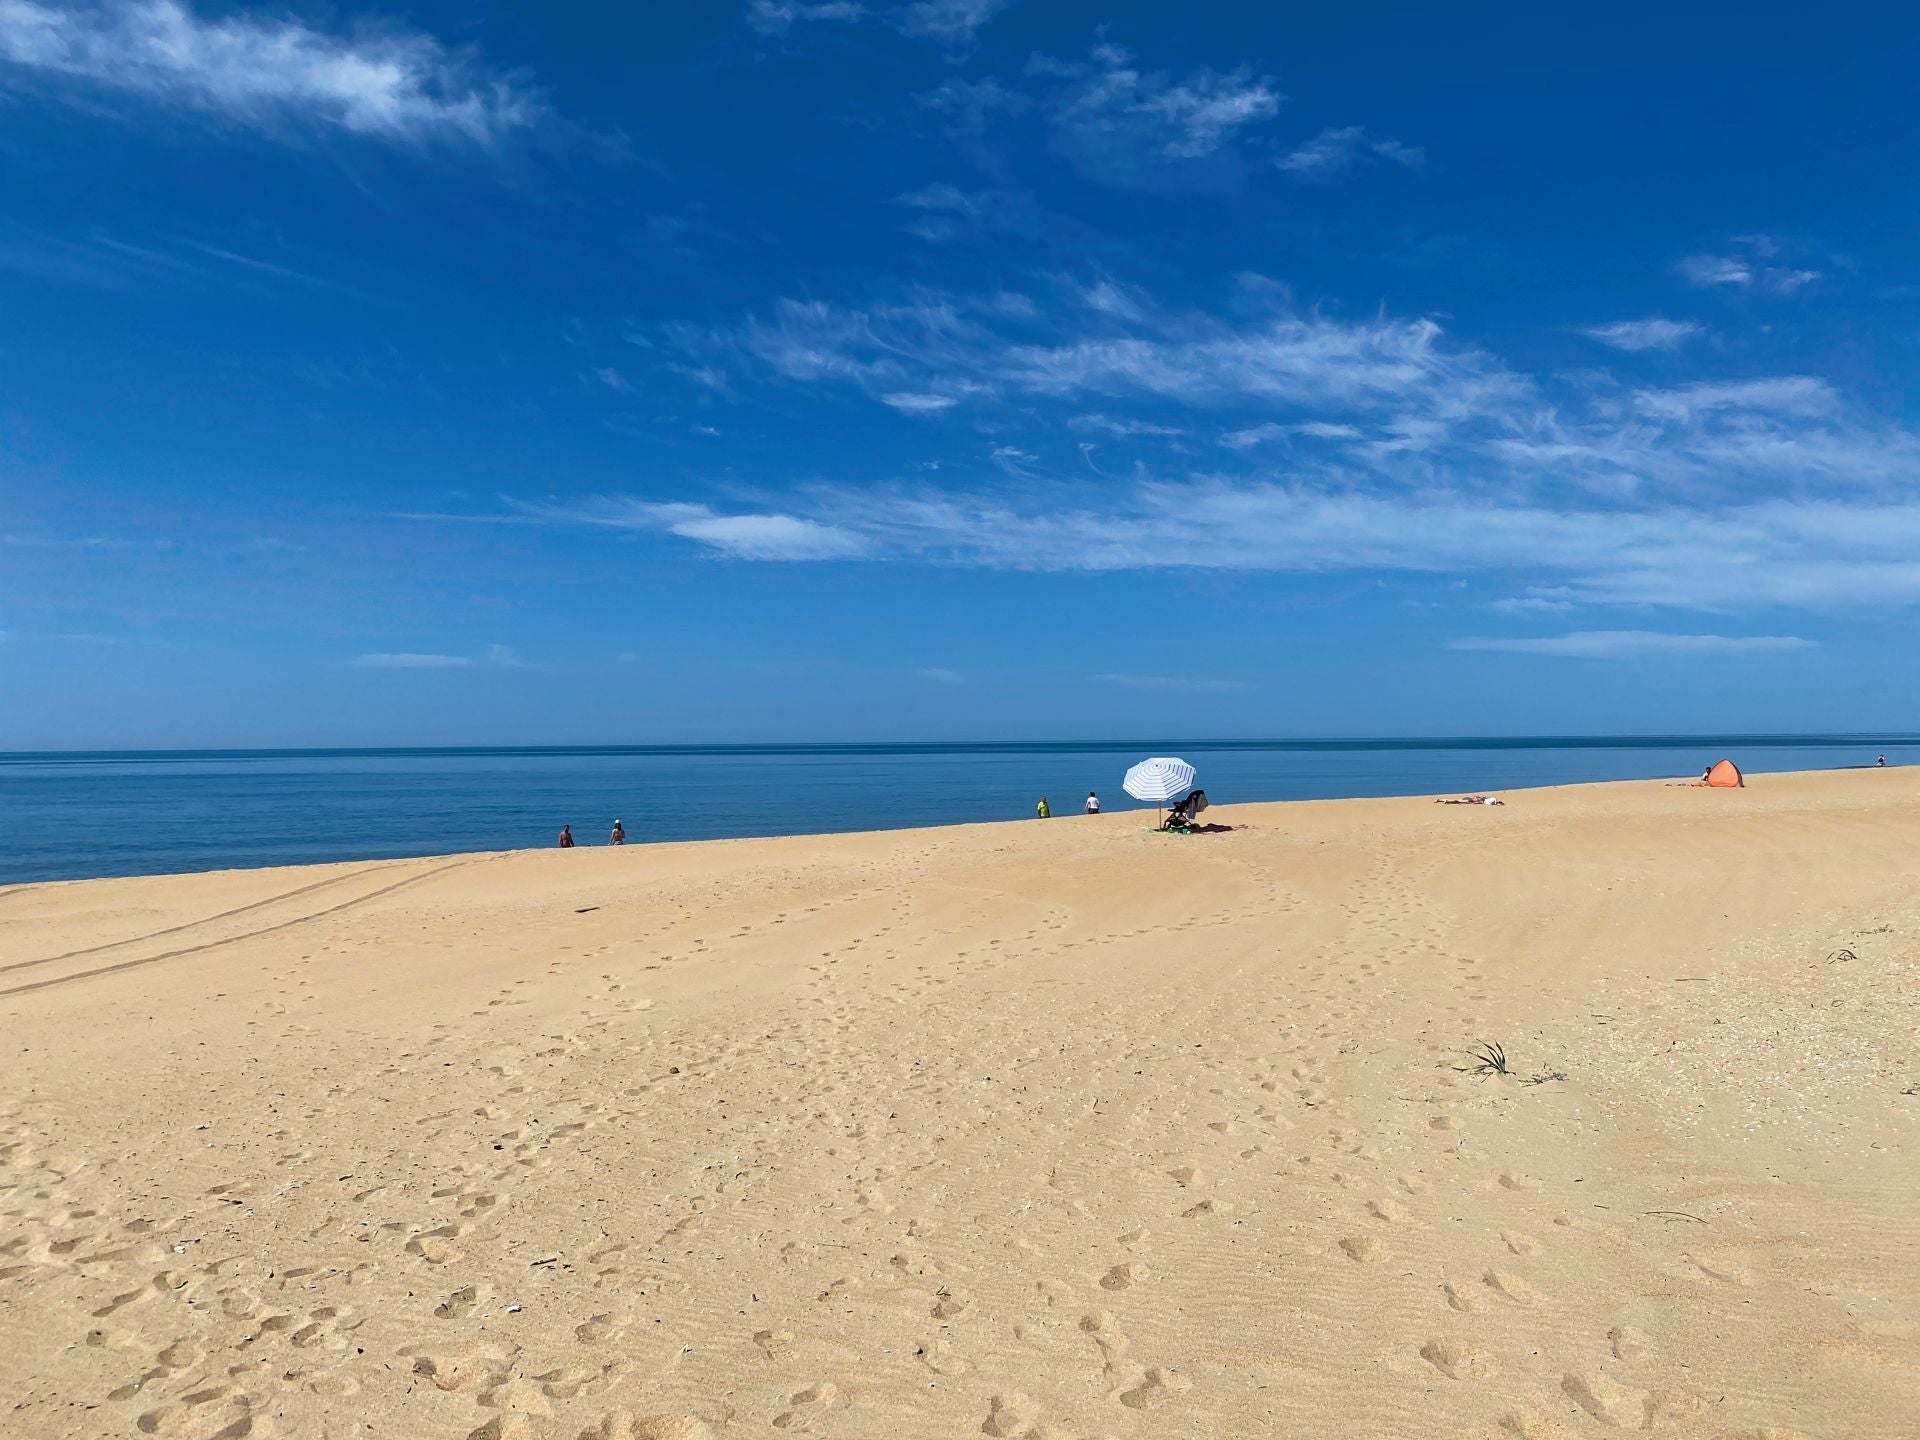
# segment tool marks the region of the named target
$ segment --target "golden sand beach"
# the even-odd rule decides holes
[[[1757,777],[1735,792],[1635,783],[1513,793],[1501,810],[1400,799],[1214,808],[1231,833],[1158,837],[1135,814],[848,836],[502,854],[0,889],[0,1433],[21,1437],[445,1437],[449,1440],[717,1440],[778,1433],[857,1437],[1486,1437],[1563,1440],[1645,1431],[1682,1440],[1846,1440],[1920,1435],[1920,771]],[[1472,1073],[1480,1043],[1503,1047],[1511,1075]]]

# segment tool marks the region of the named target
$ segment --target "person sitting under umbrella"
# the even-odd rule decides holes
[[[1199,814],[1207,808],[1209,802],[1204,791],[1196,788],[1182,800],[1169,812],[1164,828],[1169,831],[1181,831],[1190,830],[1196,825]]]

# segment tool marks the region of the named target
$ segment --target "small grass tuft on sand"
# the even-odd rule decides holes
[[[1483,1076],[1496,1074],[1504,1076],[1512,1074],[1504,1048],[1496,1042],[1481,1042],[1478,1046],[1467,1052],[1470,1059],[1475,1062],[1468,1069],[1470,1073]]]

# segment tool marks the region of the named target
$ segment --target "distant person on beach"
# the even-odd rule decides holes
[[[1100,813],[1100,803],[1096,793],[1089,792],[1085,805],[1085,813],[1089,815],[1096,815]]]
[[[570,824],[563,824],[558,839],[559,848],[572,848],[576,845],[571,831]]]
[[[624,845],[626,838],[626,833],[621,820],[617,819],[613,825],[609,841],[610,845]]]
[[[1036,810],[1037,818],[1045,819],[1050,817],[1050,806],[1047,798],[1043,795],[1039,800]]]
[[[1885,755],[1882,754],[1877,757],[1876,764],[1877,767],[1884,767],[1888,764]]]

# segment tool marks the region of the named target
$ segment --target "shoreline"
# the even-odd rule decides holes
[[[417,854],[357,856],[276,864],[230,865],[197,870],[157,871],[123,875],[89,875],[26,880],[0,885],[0,903],[11,895],[43,887],[316,870],[349,865],[378,866],[536,854],[560,848],[553,844],[486,850],[421,852]],[[1034,817],[1023,817],[861,829],[748,834],[652,841],[631,839],[619,848],[599,842],[575,844],[576,851],[625,850],[657,850],[663,847],[789,842],[1025,825]],[[1256,812],[1284,807],[1400,803],[1444,798],[1464,792],[1442,791],[1379,796],[1362,795],[1245,802],[1215,802],[1207,812]],[[1566,791],[1655,786],[1694,789],[1691,781],[1676,777],[1644,777],[1511,787],[1491,792],[1504,796],[1534,796]],[[1777,782],[1869,772],[1895,773],[1916,768],[1902,765],[1877,766],[1868,764],[1813,770],[1747,772],[1747,792]],[[1127,808],[1107,808],[1097,817],[1088,817],[1073,808],[1053,815],[1052,821],[1104,821],[1153,812],[1129,800]]]
[[[416,854],[380,854],[251,866],[221,866],[207,870],[162,870],[127,876],[69,876],[56,879],[25,879],[0,886],[0,898],[46,885],[89,885],[111,881],[151,881],[199,876],[251,876],[265,872],[297,872],[347,866],[400,866],[433,860],[468,860],[560,850],[550,843],[490,851],[433,851]],[[664,847],[842,839],[864,835],[906,835],[936,831],[1025,826],[1033,817],[962,821],[936,825],[862,829],[824,829],[648,841],[630,838],[623,848],[601,843],[577,843],[575,851],[658,851]],[[1333,804],[1390,804],[1446,799],[1460,791],[1424,791],[1402,795],[1341,795],[1337,797],[1211,804],[1208,814],[1245,812]],[[1691,780],[1650,776],[1633,780],[1592,780],[1503,788],[1497,795],[1550,795],[1559,791],[1584,791],[1654,785],[1692,790]],[[1764,789],[1773,783],[1869,772],[1894,774],[1915,766],[1861,764],[1820,770],[1766,770],[1748,773],[1746,790]],[[1072,809],[1052,815],[1052,820],[1109,821],[1153,812],[1130,800],[1126,808],[1107,808],[1094,817]]]

